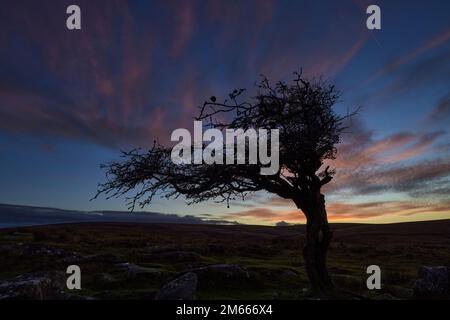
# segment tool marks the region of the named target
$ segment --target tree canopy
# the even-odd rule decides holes
[[[263,190],[294,201],[301,206],[303,196],[317,191],[332,179],[334,172],[327,167],[322,168],[325,159],[334,159],[336,154],[336,145],[340,140],[340,135],[345,128],[345,121],[351,114],[340,116],[335,113],[332,108],[339,98],[339,94],[334,86],[319,80],[315,81],[306,80],[300,72],[296,72],[292,83],[278,82],[272,85],[265,76],[256,86],[256,95],[248,100],[244,99],[245,89],[236,89],[221,103],[213,96],[201,106],[197,120],[207,121],[209,127],[216,128],[221,130],[241,128],[245,130],[251,128],[279,129],[279,144],[280,170],[274,175],[260,175],[260,164],[235,164],[231,165],[211,164],[174,164],[170,158],[171,148],[163,146],[155,142],[150,150],[137,149],[122,153],[122,160],[109,163],[102,166],[106,171],[107,181],[101,185],[96,196],[104,193],[109,197],[117,197],[135,191],[135,195],[127,197],[131,210],[137,205],[142,207],[149,204],[156,195],[174,199],[182,194],[190,204],[210,200],[228,202],[237,198],[243,198],[250,193]]]

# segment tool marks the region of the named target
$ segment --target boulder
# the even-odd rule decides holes
[[[281,277],[285,279],[290,279],[295,278],[299,275],[298,274],[296,271],[288,269],[284,270],[280,275]]]
[[[158,274],[158,275],[162,273],[161,269],[144,267],[128,262],[124,262],[126,263],[120,263],[115,265],[126,272],[128,277],[131,278],[135,278],[142,275],[154,274],[152,275]]]
[[[422,298],[433,298],[446,297],[450,295],[450,267],[442,266],[421,266],[418,271],[418,278],[415,282],[414,287],[414,296]]]
[[[155,298],[157,300],[195,300],[195,291],[196,293],[198,279],[196,274],[192,272],[187,272],[171,280],[163,285],[160,290],[157,294]]]
[[[0,282],[0,300],[18,299],[23,300],[37,300],[60,299],[60,295],[65,286],[65,278],[64,273],[56,272],[35,272],[21,275],[11,280],[5,280]]]

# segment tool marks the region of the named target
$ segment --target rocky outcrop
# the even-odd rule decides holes
[[[189,269],[173,278],[164,284],[159,292],[156,296],[156,300],[190,300],[195,299],[195,293],[200,282],[203,286],[209,286],[214,284],[221,285],[231,282],[238,282],[250,278],[250,274],[248,270],[242,266],[230,264],[214,264],[195,268]]]
[[[63,273],[53,272],[36,272],[34,273],[29,273],[21,275],[13,279],[0,282],[0,300],[9,299],[18,299],[25,300],[23,299],[38,300],[57,299],[61,299],[65,284],[65,278]]]
[[[196,293],[198,279],[196,274],[192,272],[187,272],[171,280],[163,285],[158,293],[155,298],[157,300],[195,300],[195,291]]]
[[[128,277],[131,278],[135,278],[144,275],[158,275],[162,273],[163,272],[159,269],[157,268],[153,268],[143,267],[129,262],[126,262],[122,263],[116,264],[117,267],[126,272]]]

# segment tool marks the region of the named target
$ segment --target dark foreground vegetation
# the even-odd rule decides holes
[[[0,230],[0,298],[50,298],[141,299],[170,298],[171,293],[161,294],[161,288],[171,280],[187,275],[184,280],[196,282],[182,292],[186,298],[207,299],[307,299],[311,297],[308,291],[308,281],[301,252],[304,240],[304,226],[283,227],[153,224],[113,223],[87,223],[79,224],[26,227]],[[384,225],[338,224],[332,225],[335,240],[330,247],[329,268],[341,298],[372,299],[408,299],[413,297],[413,288],[419,266],[425,265],[450,266],[450,220],[440,221]],[[82,290],[72,291],[61,289],[60,296],[51,296],[55,292],[25,288],[14,289],[14,279],[49,278],[65,286],[66,268],[72,264],[80,265],[82,272]],[[382,272],[382,290],[369,291],[366,287],[366,267],[373,264],[380,265]]]

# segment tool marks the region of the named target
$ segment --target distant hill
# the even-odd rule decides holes
[[[165,214],[153,212],[135,212],[113,211],[88,211],[88,212],[51,208],[4,204],[0,204],[0,228],[5,228],[27,226],[68,223],[91,222],[126,222],[149,223],[166,223],[189,224],[224,224],[229,222],[225,221],[207,220],[192,216],[181,216],[174,214]]]

